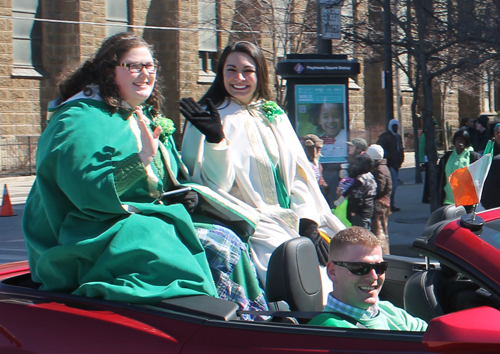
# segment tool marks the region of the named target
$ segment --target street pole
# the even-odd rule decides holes
[[[384,0],[383,5],[384,13],[383,17],[384,51],[384,75],[385,101],[385,108],[386,126],[387,128],[389,123],[394,117],[393,87],[392,64],[391,32],[391,7],[390,0]],[[402,135],[402,131],[399,133]]]

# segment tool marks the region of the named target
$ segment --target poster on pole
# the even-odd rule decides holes
[[[296,128],[299,138],[309,134],[315,134],[323,140],[324,145],[321,151],[322,156],[320,160],[321,163],[340,163],[344,162],[347,155],[347,144],[348,134],[346,94],[346,86],[339,84],[324,84],[322,85],[295,85],[295,96]]]

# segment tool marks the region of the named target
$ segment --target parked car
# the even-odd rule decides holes
[[[428,261],[418,258],[387,256],[390,264],[382,297],[398,302],[414,315],[429,320],[429,328],[425,333],[307,326],[307,309],[318,310],[318,298],[322,296],[316,280],[317,267],[300,259],[308,252],[307,238],[299,238],[288,249],[281,247],[273,255],[274,263],[281,265],[277,271],[272,269],[274,289],[270,288],[270,301],[287,300],[292,311],[278,311],[264,321],[243,321],[235,304],[218,299],[200,296],[166,300],[156,306],[129,304],[40,290],[31,280],[27,261],[0,265],[0,353],[274,353],[278,352],[309,353],[477,353],[500,352],[500,208],[480,213],[485,224],[475,230],[459,219],[442,221],[428,227],[413,245],[414,250],[432,259]],[[287,299],[280,289],[288,286],[298,293]],[[303,282],[300,287],[294,281]]]

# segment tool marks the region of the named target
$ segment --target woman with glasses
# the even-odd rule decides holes
[[[340,232],[332,238],[330,246],[330,260],[327,266],[329,277],[333,283],[333,290],[330,294],[323,314],[317,316],[308,323],[314,325],[348,328],[360,328],[409,331],[426,331],[427,323],[423,320],[412,316],[403,309],[397,307],[388,301],[379,301],[379,295],[385,280],[385,273],[389,264],[383,260],[382,247],[382,241],[370,231],[362,227],[354,226]]]
[[[130,33],[119,33],[107,39],[95,55],[74,72],[65,77],[59,84],[60,97],[48,107],[51,115],[46,129],[40,138],[37,153],[37,177],[26,205],[23,223],[33,280],[42,284],[43,289],[125,302],[155,304],[163,299],[191,295],[219,296],[238,303],[243,310],[268,309],[244,244],[232,231],[197,211],[197,205],[190,204],[189,211],[173,197],[165,201],[160,198],[164,192],[181,190],[188,175],[176,149],[172,135],[175,130],[173,122],[161,114],[162,95],[158,77],[158,68],[151,48],[142,38]],[[228,200],[209,198],[219,209],[219,214],[230,217],[241,216]],[[189,188],[203,193],[196,185],[190,184]]]

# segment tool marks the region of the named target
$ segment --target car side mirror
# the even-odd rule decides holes
[[[423,343],[428,351],[439,353],[473,353],[496,352],[500,347],[500,311],[490,307],[484,306],[471,309],[465,310],[434,318],[429,322],[429,326],[423,337]]]

